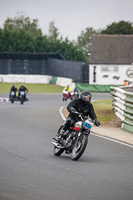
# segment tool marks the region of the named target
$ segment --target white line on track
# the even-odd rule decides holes
[[[110,138],[109,137],[100,135],[91,131],[92,135],[102,138],[107,140],[121,144],[129,147],[133,148],[133,145],[128,144],[124,142],[122,142],[118,140]]]
[[[61,116],[64,121],[66,120],[65,116],[64,116],[62,111],[64,107],[63,105],[59,110],[59,112]]]

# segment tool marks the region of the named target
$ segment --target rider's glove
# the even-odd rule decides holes
[[[88,118],[88,116],[84,116],[84,119],[87,120]]]
[[[96,119],[94,121],[93,119],[93,123],[97,126],[100,126],[100,122]]]

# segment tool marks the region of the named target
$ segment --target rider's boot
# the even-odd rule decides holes
[[[64,138],[64,133],[66,132],[62,129],[58,135],[57,135],[55,139],[56,139],[57,142],[61,143],[62,140],[60,140]]]
[[[62,129],[59,134],[58,138],[60,139],[64,137],[64,135],[65,131]]]

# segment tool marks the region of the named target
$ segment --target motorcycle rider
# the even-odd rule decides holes
[[[67,90],[66,89],[70,92],[73,91],[71,87],[68,85],[63,89]]]
[[[68,98],[70,98],[70,92],[74,92],[73,91],[72,88],[68,85],[63,89],[63,93],[64,91],[68,91],[69,93]]]
[[[80,94],[80,98],[79,99],[75,99],[68,104],[67,109],[69,112],[69,114],[64,125],[63,126],[62,130],[60,132],[61,137],[65,137],[65,132],[71,127],[73,127],[76,122],[80,120],[80,118],[78,114],[79,113],[81,113],[84,118],[88,118],[88,116],[92,119],[93,123],[97,126],[100,126],[100,123],[97,118],[92,104],[91,103],[92,94],[89,91],[85,91]]]
[[[74,91],[74,96],[75,98],[79,98],[79,91],[75,86]]]
[[[19,99],[20,97],[20,93],[21,91],[25,92],[27,91],[28,93],[28,89],[23,85],[21,85],[19,89]],[[24,99],[28,101],[30,100],[27,98],[26,97],[26,93],[24,95]]]
[[[68,85],[62,90],[68,90],[69,94],[71,92],[73,92],[72,88]]]
[[[14,96],[16,99],[16,91],[18,91],[18,90],[15,86],[14,84],[13,84],[10,90],[9,98],[11,98],[11,92],[14,92]]]

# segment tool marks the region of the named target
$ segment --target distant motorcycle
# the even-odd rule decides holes
[[[20,104],[23,104],[24,103],[24,99],[25,93],[24,91],[20,91]]]
[[[12,104],[13,103],[15,102],[13,101],[19,101],[18,96],[18,92],[17,90],[15,95],[15,92],[11,91],[10,96],[10,98],[9,98]]]
[[[79,98],[79,93],[80,92],[76,91],[74,93],[74,98],[77,99]]]
[[[70,100],[73,100],[74,98],[74,92],[72,90],[70,93]]]
[[[63,90],[63,99],[61,100],[66,101],[70,98],[70,100],[73,100],[74,98],[74,92],[73,91],[69,92],[68,90]]]
[[[74,127],[70,127],[70,128],[63,138],[60,134],[61,128],[62,130],[63,125],[60,127],[56,136],[56,138],[53,138],[52,144],[54,145],[54,154],[55,156],[59,156],[65,151],[66,154],[71,154],[71,159],[73,160],[77,160],[81,157],[85,150],[88,143],[88,137],[90,133],[90,129],[92,128],[93,124],[92,120],[90,119],[85,119],[81,114],[80,117],[81,120],[75,123]],[[79,115],[79,113],[77,112],[75,113]]]
[[[22,91],[20,91],[20,95],[19,100],[20,98],[20,104],[25,104],[23,103],[29,100],[26,98],[26,92]]]
[[[63,90],[63,99],[61,100],[66,101],[67,101],[68,97],[69,99],[69,94],[68,90]]]
[[[14,103],[15,99],[15,92],[12,91],[10,94],[10,99],[11,103]]]

